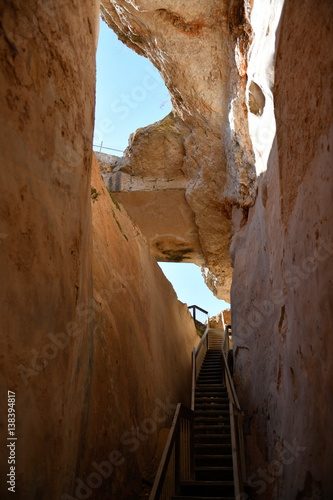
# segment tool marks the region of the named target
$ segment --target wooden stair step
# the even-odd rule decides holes
[[[233,467],[211,467],[199,466],[201,467],[196,467],[195,472],[195,476],[196,480],[201,481],[233,481],[234,477],[233,476]]]
[[[206,395],[201,393],[200,395],[196,395],[195,398],[195,402],[202,403],[206,403],[213,402],[228,405],[229,401],[228,398],[222,397],[218,395],[214,394],[212,395],[208,391]]]
[[[220,415],[217,417],[195,416],[194,419],[194,424],[197,425],[209,425],[207,426],[213,425],[217,425],[221,424],[225,426],[228,425],[228,427],[230,427],[230,423],[229,416],[224,415]]]
[[[204,383],[208,384],[211,383],[216,384],[222,387],[223,388],[225,388],[225,386],[222,382],[222,376],[214,377],[203,377],[199,376],[197,380],[196,386],[201,383],[201,384]]]
[[[221,421],[229,420],[229,412],[222,412],[218,410],[213,412],[208,411],[210,410],[206,410],[204,411],[195,411],[194,416],[194,421],[208,420],[210,422],[212,422],[216,420],[220,422]]]
[[[203,424],[199,422],[194,421],[194,428],[197,430],[203,429],[206,430],[212,430],[217,429],[215,430],[220,430],[222,426],[223,429],[228,428],[230,429],[230,425],[225,423],[226,422],[221,419],[218,424],[214,424],[212,421],[210,424]]]
[[[231,444],[231,437],[230,433],[226,434],[222,434],[222,433],[218,434],[214,433],[216,434],[196,434],[195,437],[195,444]]]
[[[177,495],[179,496],[174,496],[173,495],[172,500],[234,500],[234,497],[228,497],[222,496],[224,497],[218,496],[219,497],[196,496],[181,496]]]
[[[200,392],[201,391],[204,389],[209,389],[210,387],[212,391],[219,391],[220,393],[224,392],[223,390],[223,386],[217,382],[213,383],[205,382],[201,381],[203,382],[199,382],[196,387],[196,391]]]
[[[203,496],[207,497],[211,496],[216,497],[217,495],[220,496],[222,491],[227,497],[234,496],[234,485],[233,481],[185,481],[180,483],[180,494],[184,496]]]
[[[223,455],[207,454],[203,454],[201,455],[195,455],[195,462],[196,466],[228,466],[232,467],[233,464],[232,459],[232,454]],[[212,450],[213,454],[214,450]]]
[[[196,443],[195,446],[195,456],[203,455],[214,454],[214,456],[218,455],[225,456],[229,453],[231,457],[231,443],[219,443],[213,442],[215,443]]]
[[[230,436],[230,425],[226,425],[222,424],[220,425],[196,425],[194,426],[195,434],[195,438],[197,434],[198,435],[213,436],[211,435],[218,436]]]
[[[223,395],[227,398],[228,396],[226,392],[223,388],[224,387],[221,387],[217,388],[213,388],[210,392],[211,395],[218,394],[219,396]],[[202,392],[199,387],[196,391],[196,395],[198,395]]]
[[[212,399],[213,398],[208,399],[207,396],[201,396],[196,398],[196,404],[195,409],[201,410],[205,410],[209,408],[209,409],[216,410],[222,409],[223,410],[229,410],[229,400],[226,398],[217,398],[220,400]]]

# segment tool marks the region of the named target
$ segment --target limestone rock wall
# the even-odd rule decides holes
[[[97,153],[102,175],[107,187],[113,192],[118,200],[122,202],[128,214],[132,216],[138,224],[142,232],[149,242],[152,253],[158,261],[185,262],[193,262],[201,266],[204,262],[195,216],[188,203],[185,196],[185,191],[187,183],[183,169],[185,158],[185,150],[183,144],[183,138],[177,128],[182,127],[182,122],[176,114],[172,112],[163,119],[149,126],[138,129],[130,136],[129,145],[122,158]]]
[[[194,213],[206,266],[215,277],[207,283],[217,282],[212,291],[229,302],[232,271],[230,266],[228,237],[231,229],[231,205],[235,203],[247,210],[254,201],[256,194],[256,186],[252,151],[247,129],[242,123],[246,122],[247,110],[244,100],[246,64],[235,67],[235,47],[237,43],[239,58],[245,61],[250,39],[250,31],[243,2],[213,0],[187,3],[182,1],[154,2],[147,0],[134,1],[122,0],[102,0],[101,5],[102,16],[123,42],[140,54],[149,58],[159,70],[170,93],[174,109],[179,119],[175,126],[182,144],[176,155],[183,154],[183,162],[179,162],[186,179],[186,199]],[[132,173],[136,171],[139,175],[142,170],[142,163],[138,162],[134,143],[129,154],[134,159],[131,163]],[[231,101],[238,112],[231,129],[230,117]]]
[[[93,228],[93,275],[94,289],[92,305],[95,319],[94,328],[94,348],[92,372],[92,388],[87,441],[94,444],[95,455],[88,454],[83,482],[95,471],[92,460],[98,463],[104,462],[115,449],[123,455],[109,480],[103,481],[95,498],[104,498],[107,493],[113,498],[137,498],[141,485],[141,473],[152,458],[160,427],[170,426],[175,407],[178,401],[190,406],[191,382],[191,352],[200,340],[196,332],[193,320],[187,306],[178,301],[172,286],[166,279],[150,252],[148,243],[122,207],[109,193],[101,177],[99,166],[96,159],[93,166],[92,185],[97,194],[92,206]]]
[[[191,351],[198,340],[192,319],[185,305],[178,303],[175,293],[150,255],[145,241],[122,209],[112,202],[96,168],[93,187],[90,181],[92,156],[91,152],[95,101],[95,54],[98,32],[99,4],[91,1],[23,2],[16,0],[0,6],[0,110],[1,197],[0,202],[0,256],[1,274],[0,299],[0,422],[1,448],[0,452],[1,498],[43,499],[76,498],[105,498],[106,491],[114,498],[135,498],[140,487],[140,474],[152,455],[159,428],[169,424],[177,401],[189,402]],[[7,390],[16,393],[16,494],[8,492],[5,478],[9,471],[7,443]],[[103,220],[103,209],[109,218]]]
[[[90,325],[77,314],[76,308],[90,299],[92,293],[91,270],[92,261],[90,191],[91,147],[94,117],[95,59],[98,31],[98,4],[87,0],[73,4],[64,0],[53,2],[15,0],[1,3],[0,10],[0,153],[1,157],[0,238],[1,283],[0,290],[0,339],[1,449],[0,454],[1,498],[54,498],[59,498],[65,488],[69,487],[80,468],[80,462],[86,446],[87,402],[90,396],[90,369],[93,341],[93,331]],[[7,437],[7,390],[16,392],[16,494],[7,491],[6,476],[9,471],[8,456],[5,441]]]
[[[229,248],[234,271],[231,298],[236,380],[251,432],[257,443],[249,447],[252,494],[268,498],[331,498],[333,489],[329,471],[332,458],[332,434],[327,431],[332,410],[331,344],[332,314],[332,227],[329,216],[332,209],[331,143],[332,137],[332,105],[330,96],[332,73],[332,3],[328,2],[278,0],[268,3],[258,1],[204,2],[151,2],[147,0],[102,0],[102,15],[122,41],[142,55],[148,57],[159,70],[170,92],[175,112],[180,121],[175,126],[183,140],[184,158],[181,168],[186,180],[186,198],[194,213],[206,267],[203,272],[211,289],[220,297],[227,297],[232,273],[229,263]],[[135,145],[127,151],[132,175],[140,174],[142,151]]]
[[[190,368],[190,352],[197,339],[193,323],[185,306],[180,304],[151,256],[140,232],[106,190],[95,162],[92,187],[90,177],[94,103],[95,53],[98,29],[98,2],[48,2],[15,0],[1,5],[0,182],[1,335],[0,340],[1,443],[7,438],[6,391],[16,391],[17,486],[18,498],[59,498],[63,494],[96,498],[137,496],[142,469],[152,455],[159,428],[167,424],[177,401],[188,403],[187,379]],[[186,180],[186,200],[193,211],[206,266],[207,281],[219,296],[228,298],[232,272],[229,260],[230,235],[234,276],[231,294],[236,383],[257,448],[250,446],[250,478],[253,496],[279,499],[332,498],[333,487],[331,475],[332,451],[332,253],[332,123],[331,83],[332,67],[332,2],[286,0],[278,31],[273,92],[277,132],[267,165],[256,171],[248,127],[246,76],[251,38],[251,9],[255,2],[221,1],[196,2],[136,0],[103,0],[102,14],[121,39],[139,53],[150,58],[165,79],[179,120],[175,124],[175,173]],[[249,85],[249,109],[261,118],[266,104],[259,81]],[[146,142],[140,137],[127,159],[131,173],[136,172],[139,148]],[[9,472],[5,447],[0,450],[1,478]],[[1,497],[6,497],[6,485],[1,482]],[[269,38],[269,28],[261,36]]]
[[[258,200],[250,210],[247,225],[240,227],[241,215],[237,209],[233,210],[234,233],[231,250],[234,272],[231,296],[232,320],[237,388],[248,417],[252,434],[256,436],[261,456],[250,446],[250,480],[255,497],[268,499],[331,498],[333,491],[331,468],[333,439],[331,429],[333,405],[332,394],[332,281],[333,277],[332,184],[332,6],[330,2],[297,2],[285,1],[276,53],[274,97],[277,130],[267,169],[258,179]]]

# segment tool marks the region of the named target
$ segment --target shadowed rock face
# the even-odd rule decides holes
[[[265,173],[260,175],[257,201],[250,211],[247,225],[241,228],[234,209],[234,232],[231,248],[234,270],[231,298],[236,380],[241,402],[250,417],[252,434],[256,435],[262,456],[249,446],[253,493],[264,499],[279,498],[331,498],[333,491],[331,464],[333,444],[332,425],[332,377],[333,329],[332,306],[333,257],[332,211],[332,70],[332,2],[302,2],[289,0],[285,4],[280,24],[280,32],[276,55],[274,96],[276,123],[276,136]],[[260,475],[260,470],[267,470],[266,482]]]
[[[284,2],[277,0],[266,4],[254,1],[236,2],[206,2],[150,1],[102,0],[102,16],[124,43],[151,60],[159,70],[170,92],[176,118],[174,126],[182,140],[185,157],[180,170],[184,173],[186,199],[194,215],[206,267],[207,282],[219,297],[226,297],[231,280],[231,267],[229,263],[229,239],[231,235],[231,257],[234,273],[231,296],[236,376],[238,389],[260,449],[261,458],[251,455],[251,472],[258,485],[262,463],[272,474],[264,484],[265,498],[330,498],[333,490],[330,468],[333,447],[332,436],[327,434],[333,409],[331,395],[332,305],[329,295],[332,279],[332,232],[329,213],[332,209],[332,103],[330,98],[332,69],[332,2],[323,2],[286,0],[282,19],[279,14]],[[127,153],[133,177],[140,171],[145,148],[139,148],[140,133]],[[259,19],[251,19],[253,31],[249,27],[251,8]],[[254,40],[253,51],[247,53],[252,36]],[[154,127],[150,131],[152,141],[157,136]],[[254,159],[248,128],[253,140]],[[278,470],[272,470],[272,464],[278,464]],[[252,495],[259,494],[254,485]]]
[[[0,245],[1,278],[0,295],[0,343],[1,443],[6,439],[7,425],[6,404],[7,390],[16,391],[16,427],[18,442],[16,460],[17,495],[22,498],[57,498],[72,485],[80,469],[80,457],[84,454],[89,407],[93,336],[92,325],[76,311],[80,305],[89,303],[92,295],[91,277],[92,255],[90,196],[91,146],[94,118],[95,60],[98,32],[98,6],[87,2],[77,3],[76,8],[69,2],[28,2],[17,0],[0,3],[0,44],[0,139],[1,169],[0,232],[4,237]],[[7,455],[4,448],[0,454],[1,477],[5,478],[8,471]],[[3,480],[0,487],[0,498],[8,498],[7,483]]]
[[[17,473],[19,498],[30,499],[88,498],[136,498],[140,487],[140,474],[152,455],[159,427],[170,422],[175,402],[189,403],[190,352],[197,339],[189,312],[177,299],[150,253],[146,241],[120,205],[105,190],[97,164],[93,162],[93,182],[90,186],[98,4],[90,1],[29,2],[17,0],[0,7],[0,56],[1,78],[0,94],[1,188],[0,210],[1,310],[0,348],[1,442],[7,441],[7,390],[16,392]],[[234,273],[231,291],[236,386],[256,445],[249,448],[252,497],[285,499],[332,498],[332,354],[333,350],[332,289],[332,108],[331,93],[332,51],[332,2],[286,0],[276,46],[275,89],[276,136],[267,166],[255,180],[245,104],[245,81],[249,29],[242,10],[248,15],[250,2],[228,2],[188,1],[115,1],[103,4],[103,16],[129,46],[150,58],[160,70],[171,92],[175,111],[175,121],[137,132],[126,154],[119,182],[146,182],[151,173],[181,188],[194,217],[206,266],[206,280],[223,296],[231,277],[228,261],[230,227],[232,231],[231,256]],[[261,79],[252,78],[250,109],[255,119],[262,120],[271,102]],[[155,132],[159,142],[171,138],[173,165],[149,163],[155,152],[147,137],[154,138]],[[100,486],[82,489],[102,461],[115,466],[107,482],[99,475]],[[193,247],[186,245],[177,253],[157,240],[155,247],[172,259],[184,258]],[[8,474],[8,458],[2,449],[0,456],[1,478]],[[6,499],[7,487],[2,480],[0,496]],[[269,21],[261,40],[269,37]]]
[[[114,468],[112,476],[102,484],[97,493],[97,498],[138,498],[144,466],[149,463],[153,454],[160,428],[171,424],[175,403],[180,401],[189,407],[191,387],[191,351],[199,340],[191,315],[186,305],[178,301],[172,286],[167,280],[149,250],[149,245],[136,224],[130,219],[123,206],[110,195],[101,179],[99,165],[94,157],[92,176],[92,185],[98,195],[92,203],[94,308],[94,361],[91,373],[92,391],[90,421],[87,440],[92,448],[86,455],[85,466],[86,473],[82,473],[82,480],[86,481],[87,476],[94,471],[92,460],[100,463],[108,459],[112,450],[120,450],[123,457],[119,466]],[[137,429],[140,437],[134,437]]]
[[[229,239],[231,228],[231,205],[235,203],[242,207],[247,207],[255,201],[256,191],[252,152],[245,123],[247,112],[244,99],[246,60],[250,29],[245,17],[244,6],[239,2],[222,2],[214,0],[191,3],[190,10],[187,2],[111,1],[104,0],[102,4],[102,16],[123,42],[140,54],[149,58],[159,70],[170,93],[175,113],[174,123],[169,125],[169,137],[172,131],[171,152],[176,154],[175,162],[165,168],[166,159],[163,154],[151,155],[152,149],[162,153],[164,124],[157,124],[136,133],[125,155],[126,160],[130,165],[131,175],[135,177],[150,172],[164,172],[171,169],[180,170],[185,182],[186,200],[194,215],[205,265],[214,276],[216,287],[212,289],[219,297],[228,300],[232,274],[229,255]],[[233,99],[233,109],[239,108],[232,130],[229,119],[230,103]],[[235,62],[235,50],[237,46],[239,58],[239,70]],[[144,170],[142,165],[146,162],[148,169]],[[148,162],[150,154],[154,161]]]
[[[113,202],[102,181],[97,163],[93,163],[93,177],[91,186],[92,143],[95,97],[95,52],[97,44],[99,9],[98,2],[60,0],[56,2],[14,0],[0,4],[0,154],[1,158],[0,237],[0,442],[0,499],[11,498],[6,481],[9,468],[6,444],[8,435],[7,390],[15,392],[16,428],[16,489],[13,495],[21,499],[58,500],[62,498],[137,498],[141,487],[141,474],[144,467],[151,460],[160,427],[170,425],[176,402],[190,403],[191,351],[199,340],[188,308],[179,302],[172,287],[151,255],[146,241],[123,209]],[[99,464],[107,462],[106,471],[96,475]]]

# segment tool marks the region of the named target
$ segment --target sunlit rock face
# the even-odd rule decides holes
[[[89,304],[92,294],[91,276],[92,256],[90,194],[91,148],[94,120],[95,82],[95,51],[97,46],[99,10],[96,2],[77,2],[75,8],[71,2],[15,1],[1,2],[0,11],[0,115],[1,194],[0,205],[0,341],[1,443],[7,440],[7,390],[16,392],[16,425],[18,444],[16,451],[16,489],[14,494],[7,490],[8,454],[0,452],[1,499],[11,495],[27,499],[38,498],[42,499],[59,498],[66,491],[70,491],[80,470],[80,461],[90,443],[86,444],[86,427],[88,419],[93,336],[91,323],[78,313],[78,307]]]
[[[194,214],[205,265],[214,276],[216,286],[213,291],[221,298],[229,299],[232,272],[229,255],[229,239],[231,227],[231,205],[236,204],[246,210],[255,201],[256,191],[253,156],[246,123],[247,109],[245,102],[246,55],[250,39],[250,28],[246,18],[244,7],[240,2],[222,2],[215,0],[190,3],[178,1],[106,1],[102,2],[102,16],[123,42],[140,54],[149,58],[159,70],[169,91],[177,119],[175,125],[179,139],[179,151],[182,156],[178,164],[186,182],[186,199]],[[132,176],[141,173],[140,155],[136,151],[136,144],[132,143],[126,155],[130,160]],[[238,67],[234,55],[237,48]],[[230,119],[231,103],[234,109]]]
[[[103,183],[97,163],[92,164],[92,144],[95,98],[95,54],[98,35],[99,3],[88,1],[30,2],[15,0],[1,3],[0,10],[0,144],[1,167],[0,228],[0,423],[0,442],[7,443],[8,434],[7,391],[15,392],[16,430],[16,489],[12,496],[22,499],[57,500],[61,498],[139,498],[142,470],[152,458],[159,428],[170,425],[176,404],[180,401],[190,406],[191,352],[199,340],[188,308],[177,300],[175,292],[150,253],[145,239],[123,209],[112,200]],[[4,443],[0,455],[0,499],[10,498],[8,454]]]
[[[152,458],[160,429],[171,425],[176,403],[181,402],[186,406],[190,406],[191,382],[191,352],[199,340],[192,317],[186,305],[178,301],[175,292],[150,252],[148,243],[138,227],[128,215],[122,205],[109,193],[102,180],[98,163],[94,157],[92,170],[93,284],[94,341],[91,368],[91,398],[89,402],[89,423],[87,430],[86,442],[89,447],[85,455],[81,479],[86,483],[88,476],[96,470],[92,462],[99,464],[110,460],[110,455],[116,450],[122,454],[111,476],[103,481],[96,494],[96,498],[138,498],[141,489],[143,470]],[[89,316],[90,307],[81,308],[82,315]]]
[[[249,448],[252,495],[270,499],[331,498],[333,490],[331,467],[333,446],[330,420],[333,411],[331,394],[332,336],[332,304],[329,294],[332,284],[332,227],[329,214],[332,210],[332,105],[330,97],[332,66],[332,2],[292,1],[292,0],[225,2],[144,1],[102,0],[102,15],[123,42],[151,60],[159,70],[170,92],[174,110],[179,120],[176,125],[183,143],[184,159],[181,169],[184,174],[186,199],[194,214],[205,263],[203,272],[210,287],[219,297],[226,297],[231,280],[229,249],[234,270],[231,298],[236,380],[241,401],[257,444]],[[135,149],[130,147],[127,156],[133,177],[140,169]],[[263,466],[268,475],[262,478]]]
[[[332,498],[333,486],[331,469],[333,444],[332,431],[332,358],[333,348],[332,289],[333,273],[332,192],[332,80],[332,20],[333,10],[331,2],[301,2],[288,0],[285,4],[281,19],[276,47],[275,82],[272,92],[275,107],[276,135],[266,168],[258,178],[258,197],[254,207],[250,208],[247,225],[241,227],[242,216],[237,209],[233,209],[234,234],[231,249],[234,271],[231,298],[236,380],[241,401],[250,419],[252,435],[257,437],[260,453],[250,446],[250,472],[253,496],[268,499]],[[260,471],[266,471],[266,480]]]
[[[186,180],[183,168],[185,160],[185,150],[182,137],[176,125],[181,127],[182,122],[174,113],[170,113],[167,117],[156,123],[140,129],[130,136],[129,145],[122,158],[97,153],[103,178],[108,188],[125,207],[128,213],[133,217],[148,240],[150,245],[151,252],[158,261],[185,262],[191,262],[201,266],[204,262],[204,258],[199,238],[199,232],[195,220],[195,216],[186,199]]]

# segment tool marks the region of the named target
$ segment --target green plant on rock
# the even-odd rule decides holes
[[[97,192],[96,188],[92,187],[91,188],[91,200],[92,198],[94,204],[95,200],[96,202],[101,193]]]
[[[107,188],[108,191],[111,199],[112,201],[115,205],[118,210],[121,211],[121,208],[119,203],[115,197],[114,196],[112,192]]]
[[[114,210],[113,212],[113,216],[118,227],[121,233],[126,240],[127,242],[128,240],[128,238],[125,233],[124,233],[122,228],[118,220],[115,215]]]

